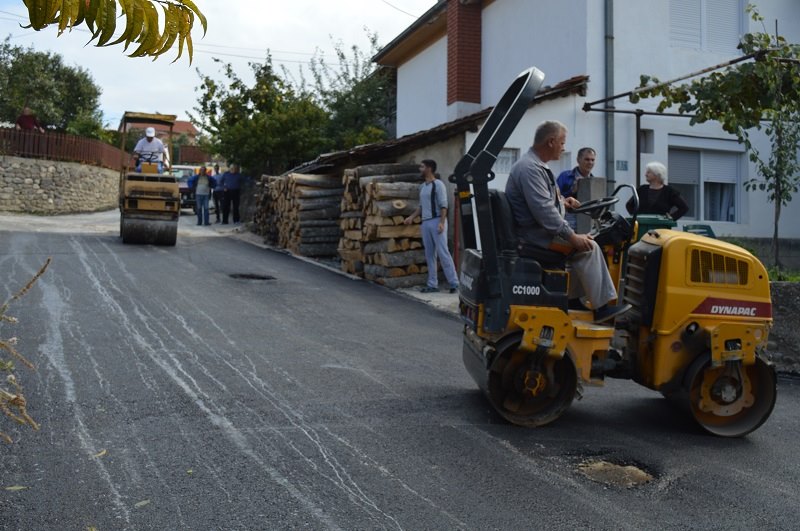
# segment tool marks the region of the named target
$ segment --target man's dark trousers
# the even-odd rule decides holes
[[[237,190],[227,190],[224,192],[223,205],[223,216],[222,223],[227,224],[232,209],[233,219],[233,223],[239,223],[240,219],[240,214],[239,210],[240,202],[240,190],[236,189]]]

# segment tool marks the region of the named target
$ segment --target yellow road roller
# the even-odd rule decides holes
[[[177,180],[169,168],[169,163],[172,145],[172,131],[176,116],[135,112],[125,112],[120,125],[121,149],[126,152],[128,129],[134,126],[145,126],[154,138],[154,126],[163,126],[169,128],[169,134],[166,139],[165,152],[157,154],[151,151],[136,153],[137,157],[136,163],[132,163],[130,155],[126,154],[121,164],[119,188],[120,235],[124,244],[149,244],[172,246],[176,245],[180,210],[180,195]]]
[[[504,194],[487,186],[494,176],[491,169],[498,154],[543,83],[544,75],[533,67],[520,75],[505,93],[450,178],[457,186],[461,231],[459,303],[464,326],[462,356],[466,368],[494,408],[507,422],[535,428],[555,421],[587,385],[602,386],[606,377],[630,379],[682,404],[702,428],[716,436],[740,437],[758,428],[771,415],[776,399],[777,378],[766,352],[772,309],[767,271],[756,257],[740,247],[704,236],[654,227],[639,238],[637,217],[627,218],[611,210],[622,190],[629,189],[638,206],[635,188],[626,184],[618,187],[610,197],[586,202],[576,211],[593,217],[592,236],[601,247],[623,302],[633,307],[610,323],[593,324],[591,310],[570,310],[567,296],[570,279],[563,253],[524,246],[516,240],[512,212]]]

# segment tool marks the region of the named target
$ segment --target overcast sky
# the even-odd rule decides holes
[[[27,11],[22,0],[0,0],[0,38],[11,36],[12,44],[60,54],[68,65],[78,65],[88,70],[102,91],[101,105],[106,123],[116,128],[124,110],[178,114],[179,119],[187,119],[198,98],[198,69],[206,75],[216,75],[221,72],[213,57],[231,63],[242,78],[250,80],[248,62],[263,62],[268,49],[276,67],[283,65],[293,71],[308,61],[317,47],[332,61],[333,40],[341,41],[347,49],[354,44],[367,52],[368,42],[364,27],[377,34],[381,45],[387,44],[435,4],[435,0],[194,0],[208,20],[208,32],[204,38],[198,21],[193,32],[194,56],[191,66],[186,55],[172,64],[178,50],[168,52],[156,60],[126,57],[121,46],[105,47],[84,46],[90,36],[87,29],[74,30],[57,38],[57,27],[50,27],[38,32],[20,27],[27,23]]]

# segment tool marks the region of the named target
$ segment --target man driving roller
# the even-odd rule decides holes
[[[147,127],[145,131],[145,136],[138,141],[134,149],[134,156],[136,172],[141,172],[141,166],[143,162],[152,163],[157,163],[158,167],[158,173],[163,173],[163,158],[166,150],[162,141],[155,136],[155,129],[152,127]]]
[[[576,233],[564,217],[565,207],[573,209],[580,207],[580,202],[573,197],[562,199],[552,172],[546,162],[559,159],[564,150],[567,132],[566,126],[556,121],[545,121],[537,127],[533,145],[512,167],[506,186],[506,195],[512,211],[517,236],[523,244],[548,249],[558,249],[568,255],[567,266],[572,280],[569,284],[570,308],[580,308],[579,297],[585,295],[594,310],[594,322],[599,323],[609,321],[631,308],[629,304],[612,306],[608,303],[618,297],[607,267],[602,250],[590,235]]]

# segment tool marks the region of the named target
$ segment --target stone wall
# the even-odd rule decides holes
[[[60,214],[90,212],[109,210],[118,207],[119,181],[119,171],[71,162],[64,162],[6,156],[0,156],[0,211],[36,214]]]

